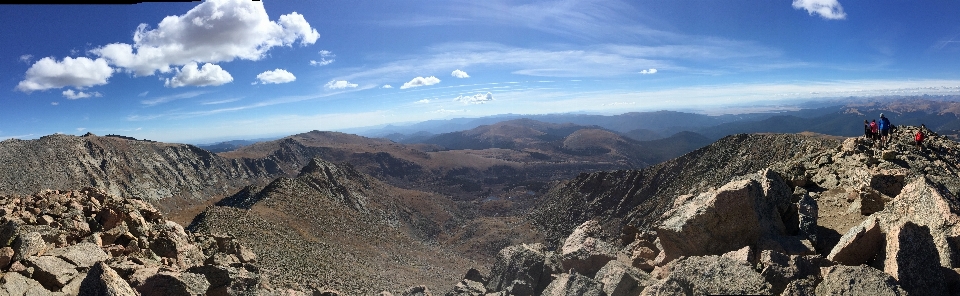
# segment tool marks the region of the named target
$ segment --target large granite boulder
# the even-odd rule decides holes
[[[528,286],[537,294],[551,282],[551,274],[560,271],[559,265],[552,252],[547,251],[542,244],[522,244],[505,248],[499,252],[490,274],[490,278],[486,285],[487,292],[496,292]]]
[[[772,294],[771,285],[747,263],[719,256],[695,256],[680,259],[676,261],[668,276],[644,289],[643,295],[671,295],[686,294],[701,295],[716,294],[739,295],[745,294],[756,295],[767,295]]]
[[[573,272],[575,273],[564,273],[557,275],[555,279],[546,287],[541,295],[548,296],[605,296],[606,294],[603,290],[603,284],[583,275]]]
[[[854,266],[836,265],[826,269],[822,282],[816,287],[816,295],[851,295],[902,296],[907,295],[906,291],[902,289],[895,279],[889,275],[877,269],[864,265]]]
[[[615,246],[600,239],[602,231],[598,221],[590,220],[577,227],[565,241],[560,250],[560,258],[564,270],[573,270],[578,273],[588,276],[592,276],[610,261],[616,259],[617,250]]]
[[[755,245],[777,239],[785,234],[783,222],[779,212],[791,203],[792,189],[773,171],[765,170],[746,179],[731,182],[718,189],[696,195],[681,196],[675,201],[674,208],[663,215],[663,221],[656,230],[663,248],[657,264],[662,264],[681,256],[719,255],[750,245]]]
[[[86,276],[81,283],[79,293],[80,296],[100,296],[104,295],[111,296],[134,296],[139,295],[128,283],[106,264],[101,262],[92,266]]]

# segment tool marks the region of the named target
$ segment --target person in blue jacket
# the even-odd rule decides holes
[[[881,148],[885,147],[889,138],[889,134],[891,126],[889,120],[881,112],[880,116],[880,120],[878,126],[880,134],[880,142]]]

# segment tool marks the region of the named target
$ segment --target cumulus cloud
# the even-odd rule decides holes
[[[329,89],[338,89],[355,88],[359,85],[357,84],[349,83],[348,81],[342,80],[333,80],[325,84],[325,87]]]
[[[31,60],[32,62],[33,55],[27,54],[23,55],[22,54],[19,58],[19,61],[24,62],[22,63],[30,64]]]
[[[451,74],[451,76],[458,78],[469,78],[470,76],[465,72],[461,70],[457,69],[458,70],[454,70]]]
[[[91,50],[92,53],[107,59],[110,63],[140,76],[152,75],[157,71],[167,73],[173,70],[172,66],[194,63],[214,63],[242,59],[255,61],[261,59],[267,51],[276,46],[291,46],[298,41],[302,45],[314,44],[319,37],[319,33],[308,24],[303,16],[295,12],[280,16],[278,21],[271,21],[261,1],[233,0],[209,0],[198,5],[183,15],[165,17],[158,25],[156,29],[149,29],[148,24],[140,24],[134,34],[133,44],[119,43],[110,44]]]
[[[793,8],[806,10],[810,15],[817,14],[826,19],[837,20],[845,19],[846,16],[840,3],[836,0],[794,0],[792,4]]]
[[[428,77],[417,77],[408,82],[403,84],[399,89],[404,89],[416,87],[433,85],[439,83],[440,81],[439,79],[433,76]]]
[[[296,80],[296,77],[291,73],[283,69],[277,69],[270,71],[266,71],[257,75],[257,78],[261,84],[275,84],[288,83]]]
[[[175,88],[185,86],[217,86],[234,81],[232,77],[227,71],[223,70],[220,66],[209,63],[204,64],[200,69],[196,63],[191,62],[185,65],[180,69],[175,77],[165,80],[165,86]]]
[[[393,87],[392,85],[386,84],[381,87],[383,89],[392,89]]]
[[[79,88],[105,84],[115,71],[107,64],[106,60],[98,58],[96,60],[84,57],[72,58],[66,57],[61,61],[57,61],[53,58],[49,57],[45,57],[33,64],[26,72],[26,79],[22,81],[17,85],[16,90],[28,93],[34,91],[71,86]]]
[[[658,70],[654,68],[649,69],[643,70],[642,70],[638,73],[646,75],[647,74],[654,74],[658,72]]]
[[[423,99],[416,102],[418,104],[425,104],[430,103],[430,100],[428,99]]]
[[[462,102],[465,104],[481,104],[489,102],[494,100],[492,93],[488,92],[486,94],[478,93],[474,95],[470,96],[459,96],[453,101]]]
[[[80,91],[74,91],[73,89],[70,89],[63,91],[62,94],[65,98],[72,100],[83,98],[87,98],[92,96],[95,97],[102,97],[102,93],[96,92],[88,93]]]

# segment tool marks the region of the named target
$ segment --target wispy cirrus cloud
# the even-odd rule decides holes
[[[185,99],[196,97],[204,94],[211,93],[208,91],[190,91],[192,92],[187,92],[173,95],[163,96],[141,101],[140,103],[148,106],[152,106],[165,103],[176,100]]]

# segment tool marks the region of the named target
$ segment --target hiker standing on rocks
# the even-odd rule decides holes
[[[922,123],[916,134],[915,135],[915,141],[917,149],[921,151],[923,150],[923,142],[926,138],[926,134],[924,133],[925,127]]]
[[[864,120],[864,135],[865,139],[871,139],[872,137],[872,129],[870,125],[868,120]]]
[[[878,126],[880,133],[880,144],[881,148],[885,147],[889,139],[890,123],[889,121],[882,112],[880,115],[880,121]]]
[[[870,122],[871,136],[871,140],[874,140],[876,145],[876,141],[879,140],[879,131],[878,126],[875,119]]]

